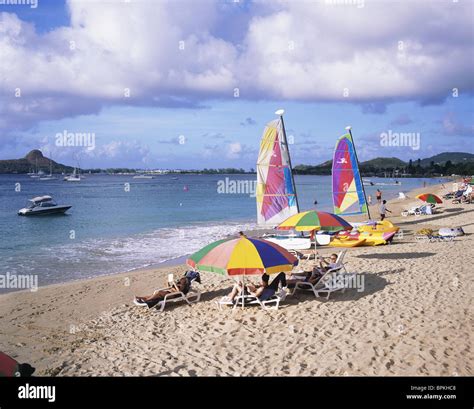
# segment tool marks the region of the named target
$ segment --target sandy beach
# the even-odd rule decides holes
[[[161,313],[134,306],[132,296],[147,294],[165,284],[168,273],[180,275],[187,269],[184,265],[145,270],[44,287],[35,292],[21,291],[0,296],[0,350],[37,368],[36,376],[136,375],[153,376],[178,376],[211,375],[223,376],[256,375],[292,376],[297,375],[404,375],[460,376],[474,374],[473,333],[473,287],[474,205],[443,202],[438,213],[428,216],[400,217],[400,211],[419,201],[413,197],[424,189],[408,193],[408,200],[391,200],[387,206],[394,213],[387,218],[401,227],[403,235],[389,246],[350,248],[345,260],[348,271],[363,274],[365,287],[362,292],[352,289],[332,295],[329,300],[315,298],[311,293],[301,292],[287,298],[278,311],[264,311],[258,307],[219,311],[213,302],[230,291],[233,280],[209,273],[202,273],[202,301],[190,307],[184,303],[171,306]],[[467,234],[450,242],[416,242],[412,233],[422,228],[456,227],[461,225]],[[428,188],[441,195],[451,189],[451,184]],[[320,254],[334,253],[334,248],[323,248]]]

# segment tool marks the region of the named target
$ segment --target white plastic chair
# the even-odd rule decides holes
[[[190,287],[186,295],[180,291],[170,293],[165,295],[164,299],[160,301],[155,305],[153,307],[149,307],[149,309],[156,308],[159,312],[163,311],[167,303],[175,303],[181,301],[185,301],[189,305],[199,302],[201,295],[201,290],[193,288],[193,283],[195,282],[195,278],[190,283]],[[173,282],[173,287],[177,290],[179,289],[174,281],[173,274],[169,274],[168,277],[169,282]],[[169,290],[169,287],[154,290],[153,295],[157,294],[160,291],[165,290]],[[135,304],[139,306],[148,306],[148,303],[140,303],[135,300]]]

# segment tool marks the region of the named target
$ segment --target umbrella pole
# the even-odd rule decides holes
[[[242,310],[244,310],[245,290],[245,275],[243,275],[242,283],[243,285],[242,284],[241,298],[242,306]]]
[[[314,258],[316,262],[317,247],[316,232],[316,230],[313,231],[314,241]]]

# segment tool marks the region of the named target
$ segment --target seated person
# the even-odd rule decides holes
[[[278,289],[279,284],[281,283],[282,287],[286,287],[287,285],[285,273],[281,272],[271,281],[273,282],[269,283],[269,275],[265,273],[262,275],[261,280],[262,280],[261,284],[256,285],[250,284],[244,287],[242,281],[235,284],[230,294],[229,293],[229,297],[233,302],[237,295],[244,293],[246,295],[250,294],[258,298],[262,301],[268,300],[270,298],[275,294]]]
[[[294,285],[298,282],[308,282],[312,284],[316,284],[322,276],[321,272],[319,271],[318,267],[315,266],[311,271],[305,271],[303,272],[304,278],[301,278],[301,274],[295,273],[297,274],[291,274],[287,280],[287,286],[290,288],[294,287]]]
[[[273,282],[269,283],[270,278],[268,274],[264,273],[261,278],[262,282],[258,285],[248,284],[247,288],[249,292],[260,300],[263,301],[270,299],[278,290],[280,283],[282,287],[287,287],[286,276],[284,272],[280,272],[272,281]]]
[[[339,267],[337,263],[337,258],[338,258],[337,254],[333,253],[328,258],[326,257],[322,257],[318,255],[317,260],[318,258],[319,264],[319,272],[324,273],[331,269],[333,269]]]
[[[332,253],[329,258],[321,257],[318,253],[317,258],[319,262],[319,267],[314,265],[312,271],[308,271],[304,272],[306,277],[303,280],[293,277],[299,274],[291,274],[287,282],[289,287],[294,286],[296,282],[301,281],[308,282],[312,284],[316,284],[320,279],[328,270],[333,269],[339,267],[337,263],[338,254]]]
[[[142,305],[146,303],[150,308],[154,306],[159,302],[164,300],[165,296],[170,294],[177,293],[181,292],[186,295],[189,291],[191,286],[191,281],[195,280],[200,283],[200,277],[198,272],[188,271],[185,275],[174,283],[172,282],[168,282],[168,288],[160,290],[153,294],[148,296],[136,296],[134,302],[138,305]]]

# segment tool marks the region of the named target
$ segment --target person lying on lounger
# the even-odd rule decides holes
[[[164,300],[165,296],[170,294],[177,293],[181,292],[186,295],[189,291],[191,286],[191,281],[194,280],[198,281],[200,284],[200,277],[198,272],[188,271],[183,277],[176,281],[176,283],[168,282],[168,288],[163,289],[151,295],[147,296],[135,296],[135,303],[140,305],[147,304],[150,308],[154,306],[159,302]]]
[[[233,302],[237,295],[242,294],[242,292],[247,295],[251,294],[252,295],[258,298],[262,301],[268,300],[270,298],[277,292],[281,282],[282,287],[286,287],[287,285],[285,273],[281,272],[271,281],[273,282],[269,283],[269,274],[264,273],[261,278],[261,284],[254,285],[250,284],[244,287],[242,282],[235,284],[230,294],[229,293],[229,297]]]
[[[298,274],[291,274],[287,281],[288,287],[292,287],[299,281],[308,282],[312,284],[316,284],[327,271],[334,268],[338,268],[337,259],[337,254],[333,253],[327,258],[317,255],[317,259],[319,262],[319,267],[315,265],[312,271],[305,271],[305,277],[302,281],[298,276]]]

